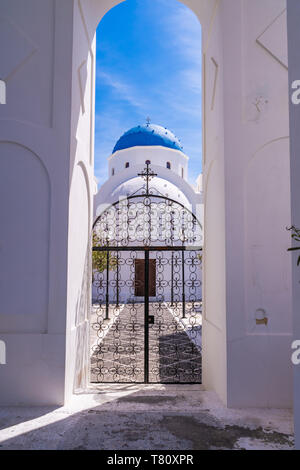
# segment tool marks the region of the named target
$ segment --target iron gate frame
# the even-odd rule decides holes
[[[146,240],[143,245],[131,245],[122,240],[121,244],[114,245],[109,243],[109,237],[105,238],[105,244],[101,246],[93,246],[92,251],[106,252],[106,285],[105,306],[106,314],[105,318],[108,319],[109,305],[109,256],[110,252],[116,252],[119,260],[119,252],[143,252],[145,261],[144,276],[144,282],[145,286],[143,300],[144,298],[144,382],[124,382],[112,382],[125,384],[128,383],[158,383],[149,381],[149,252],[172,252],[172,262],[174,252],[180,252],[182,257],[182,318],[185,318],[185,311],[186,303],[185,292],[184,263],[184,253],[190,251],[201,253],[203,249],[201,245],[185,244],[187,240],[183,229],[183,239],[180,245],[167,244],[165,245],[148,245]],[[202,234],[202,226],[195,214],[181,203],[169,197],[158,194],[153,194],[152,190],[149,186],[149,181],[157,175],[149,169],[150,162],[146,160],[146,167],[143,172],[137,175],[145,178],[146,184],[146,190],[140,194],[134,194],[126,197],[122,201],[126,201],[128,208],[133,200],[142,200],[145,207],[151,208],[153,198],[159,201],[163,201],[167,205],[174,205],[178,206],[191,216],[194,226],[200,227]],[[98,215],[93,225],[92,232],[93,233],[101,217],[108,213],[110,209],[120,204],[120,200],[111,204]],[[117,286],[116,290],[117,296],[117,306],[119,306],[119,276],[118,272],[119,266],[119,261],[117,261]],[[171,273],[171,305],[173,305],[173,267]],[[179,382],[173,381],[171,382],[160,382],[160,383],[183,384],[193,384],[202,382]],[[151,234],[148,239],[151,241]],[[112,383],[110,382],[100,382],[103,383]]]

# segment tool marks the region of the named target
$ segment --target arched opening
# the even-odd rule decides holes
[[[100,130],[96,128],[95,172],[102,175],[106,170],[100,158],[104,148],[98,137],[105,128],[105,146],[108,132],[103,115],[105,107],[113,114],[117,130],[124,125],[122,137],[114,131],[111,143],[112,153],[109,158],[109,167],[116,169],[118,182],[106,181],[100,187],[95,199],[95,211],[98,216],[93,229],[93,301],[91,321],[92,331],[91,382],[128,381],[201,383],[202,272],[200,268],[194,272],[194,266],[202,262],[202,240],[197,244],[195,235],[193,245],[195,249],[188,252],[183,233],[186,215],[190,213],[192,230],[199,214],[202,223],[203,211],[196,206],[203,206],[201,192],[196,193],[191,180],[184,183],[180,180],[180,168],[187,166],[188,158],[180,141],[168,127],[176,127],[182,139],[187,139],[193,176],[201,172],[201,151],[198,144],[201,133],[201,86],[195,87],[189,74],[201,84],[201,25],[191,11],[179,2],[144,2],[142,10],[138,2],[129,0],[109,11],[98,26],[97,59],[100,65],[96,87],[96,116],[99,111]],[[121,322],[126,330],[137,326],[142,331],[143,347],[141,353],[145,362],[138,375],[125,373],[104,377],[103,370],[107,370],[110,359],[103,352],[106,342],[113,341],[113,331]],[[178,371],[171,375],[163,371],[159,363],[165,361],[166,355],[158,354],[154,360],[148,340],[159,324],[168,331],[151,339],[157,343],[157,348],[169,336],[169,349],[178,351],[178,342],[185,338],[187,351],[192,349],[191,360],[186,362],[191,373],[178,372],[179,358],[167,367]],[[173,44],[173,29],[182,29],[182,18],[192,28],[191,33],[185,34],[185,39],[195,50],[187,62],[182,42]],[[150,227],[164,233],[159,246],[149,244],[144,232]],[[155,171],[150,193],[150,178],[142,188],[139,176],[150,171],[150,165]],[[134,244],[128,242],[128,233],[120,228],[125,219],[137,238]],[[159,215],[147,222],[139,213],[142,207]],[[106,234],[117,228],[120,232],[120,238],[101,238],[101,231]],[[182,231],[180,237],[166,236],[166,229]],[[154,57],[150,64],[146,54],[140,54],[145,46]],[[170,24],[165,12],[174,12],[174,19]],[[150,97],[145,103],[137,105],[141,95]],[[126,198],[127,208],[117,202],[119,198]],[[123,120],[136,125],[128,131]],[[129,364],[141,360],[134,354]],[[182,220],[174,215],[180,207]],[[150,368],[158,369],[155,380]],[[139,107],[145,114],[141,124]],[[132,333],[131,343],[135,344],[137,337]],[[128,176],[121,174],[124,169],[129,169]],[[152,274],[147,282],[146,269]],[[116,116],[123,116],[122,122],[116,121]],[[168,218],[173,207],[172,223]],[[180,107],[180,117],[174,118]],[[148,321],[142,318],[146,310]],[[109,204],[112,209],[102,211]],[[111,52],[115,59],[110,63]],[[137,308],[139,319],[134,317]],[[167,330],[168,323],[174,331]],[[194,373],[193,363],[198,363]],[[160,74],[154,73],[159,66]],[[117,216],[112,219],[110,211]],[[150,317],[154,326],[148,324]],[[108,43],[111,49],[107,55]],[[116,362],[112,367],[118,370]]]
[[[203,269],[204,273],[203,280],[203,353],[202,357],[204,386],[210,387],[215,390],[223,400],[227,401],[226,350],[226,304],[224,295],[225,283],[225,260],[224,183],[222,138],[220,133],[223,125],[223,113],[220,106],[223,99],[221,84],[215,79],[214,114],[205,127],[205,116],[208,111],[205,105],[210,99],[210,89],[205,84],[213,82],[214,72],[207,67],[203,73],[206,78],[202,86],[201,75],[190,69],[182,77],[191,89],[204,94],[205,98],[202,102],[203,108],[203,120],[201,116],[201,101],[198,105],[200,109],[195,110],[195,103],[188,108],[193,115],[192,122],[198,126],[198,132],[192,132],[196,137],[199,154],[194,161],[201,165],[201,157],[202,125],[204,130],[203,147],[203,161],[206,161],[206,173],[208,180],[204,174],[205,195],[206,209],[205,225],[204,236]],[[86,387],[90,360],[90,351],[86,351],[83,362],[79,356],[74,368],[74,350],[79,351],[79,345],[89,343],[82,338],[87,336],[86,322],[77,326],[79,338],[76,342],[73,336],[68,332],[67,361],[67,370],[70,374],[66,381],[69,387],[67,393],[71,393],[71,389]],[[84,57],[78,49],[77,66],[83,71],[82,64],[86,63],[86,56],[92,56],[91,65],[95,64],[96,51],[93,39],[98,22],[107,11],[96,2],[86,10],[90,24],[90,36],[91,52],[85,48]],[[96,124],[95,144],[98,138],[101,142],[107,142],[107,130],[117,127],[119,135],[137,122],[124,124],[124,120],[128,118],[128,113],[121,115],[122,128],[111,119],[119,114],[114,109],[101,107],[101,112],[99,116],[95,116],[96,123],[107,123],[107,129],[101,134]],[[211,0],[202,0],[208,6],[206,11],[196,5],[192,7],[199,17],[195,17],[197,28],[201,28],[198,18],[203,22],[203,44],[208,43],[209,36],[207,32],[211,30],[211,25],[219,38],[220,21],[214,21],[215,15],[211,16]],[[185,96],[181,96],[175,87],[176,98],[171,95],[171,101],[178,109],[172,113],[175,117],[187,108]],[[181,178],[179,161],[176,166],[171,170],[164,169],[175,184],[185,184],[186,180]],[[80,44],[85,45],[86,36],[82,32],[82,26],[83,10],[78,9],[79,20],[76,24],[76,30],[81,39]],[[114,90],[131,91],[128,87],[119,86],[120,82],[106,74],[101,78],[109,80]],[[196,54],[202,65],[201,49],[202,41],[199,47],[183,48],[181,52],[189,58],[188,50]],[[177,33],[172,37],[185,37],[187,21],[182,21],[183,16],[179,15],[180,24]],[[106,162],[100,168],[94,170],[99,184],[105,180]],[[115,181],[120,187],[124,183],[123,172],[116,171]],[[222,41],[218,39],[215,45],[217,56],[222,55],[223,48]],[[193,211],[200,220],[204,218],[203,210],[198,211],[197,204]],[[126,177],[134,178],[136,174],[131,166],[126,172]],[[123,19],[115,25],[130,28],[130,23]],[[80,291],[81,290],[75,272],[71,277],[70,285],[74,286],[74,278]],[[68,314],[71,324],[75,323],[74,313],[70,308]],[[104,182],[102,189],[107,196],[111,193],[109,187]],[[110,143],[103,155],[109,155],[112,147]],[[90,74],[92,84],[94,74],[95,70],[92,66]],[[142,113],[142,119],[150,113],[148,109]],[[103,65],[103,61],[97,52],[97,61]],[[211,149],[211,142],[217,142],[217,148]],[[168,77],[176,76],[175,69],[173,74],[168,70]],[[156,166],[151,155],[152,166],[156,172]],[[133,102],[139,110],[139,100]],[[86,112],[82,119],[83,125],[87,117]],[[171,159],[163,157],[160,161],[165,162]],[[75,382],[71,374],[75,368]],[[205,65],[205,48],[202,61]],[[86,96],[90,99],[88,86]],[[189,28],[195,38],[194,29]],[[130,98],[132,94],[126,94],[126,99]],[[221,295],[215,295],[216,288]],[[156,103],[159,101],[155,98],[151,102]],[[113,156],[108,160],[112,165]],[[146,58],[145,50],[140,50]],[[174,62],[178,72],[178,62]],[[168,80],[165,85],[170,89]],[[213,138],[207,141],[207,135]],[[121,167],[124,171],[124,160]],[[83,305],[78,300],[77,305]],[[89,142],[93,142],[92,135]],[[70,225],[69,232],[73,232]],[[155,77],[161,76],[160,72]],[[171,127],[176,131],[176,126]],[[194,171],[189,171],[190,176]],[[125,1],[119,5],[125,5]],[[218,9],[219,15],[222,10]],[[108,8],[113,5],[109,3]],[[178,135],[182,138],[180,131]],[[95,146],[95,157],[97,152]],[[96,213],[98,208],[94,207]],[[182,34],[178,35],[179,30]]]

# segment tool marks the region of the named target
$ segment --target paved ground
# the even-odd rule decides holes
[[[292,414],[287,410],[258,409],[244,410],[229,410],[223,407],[214,393],[201,391],[200,386],[192,385],[147,385],[126,385],[103,385],[96,391],[91,389],[90,394],[74,397],[72,403],[66,407],[56,408],[0,408],[0,449],[83,449],[134,450],[144,449],[157,450],[240,449],[291,449],[293,445],[292,430]]]
[[[92,334],[91,382],[144,382],[144,303],[139,303],[120,305],[120,309],[110,304],[107,320],[105,309],[94,307],[91,324]],[[201,383],[201,355],[200,348],[196,346],[198,338],[201,334],[200,314],[191,311],[187,302],[185,324],[182,321],[182,311],[181,304],[171,308],[170,303],[149,303],[149,315],[153,317],[154,323],[149,325],[149,382],[160,383]]]

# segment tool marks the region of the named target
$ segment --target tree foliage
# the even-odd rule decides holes
[[[113,270],[116,269],[117,263],[117,258],[110,253],[112,252],[103,251],[99,251],[93,250],[92,253],[92,267],[94,273],[94,271],[98,272],[102,272],[106,269],[107,265],[107,254],[108,252],[109,270]],[[100,241],[96,234],[94,232],[93,235],[93,247],[98,247],[102,246]]]

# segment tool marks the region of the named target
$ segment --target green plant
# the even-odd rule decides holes
[[[109,270],[113,270],[116,269],[117,263],[118,262],[117,257],[113,256],[109,251],[92,250],[92,270],[94,275],[94,272],[102,272],[106,269],[107,265],[107,260],[109,264]],[[93,233],[93,237],[92,241],[93,243],[93,247],[102,247],[101,243],[99,239],[95,233]],[[107,254],[108,256],[108,261],[107,258]]]

